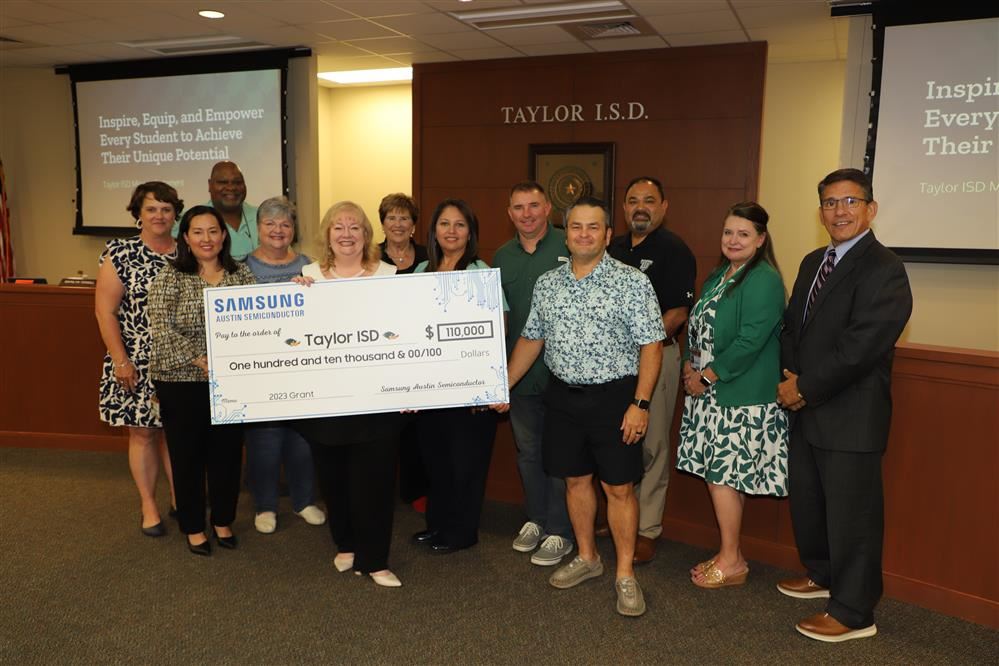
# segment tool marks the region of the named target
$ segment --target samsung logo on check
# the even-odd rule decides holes
[[[256,311],[276,310],[286,308],[302,308],[305,303],[304,293],[299,292],[291,294],[257,295],[258,296],[218,298],[213,300],[213,311],[217,314]]]

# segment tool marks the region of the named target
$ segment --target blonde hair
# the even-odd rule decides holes
[[[325,271],[332,269],[335,263],[335,258],[329,238],[330,230],[335,220],[341,213],[348,212],[354,213],[360,217],[363,231],[364,243],[362,254],[362,265],[367,269],[375,267],[381,258],[381,250],[374,242],[374,235],[372,226],[369,219],[361,207],[354,202],[345,200],[333,204],[327,211],[322,220],[320,228],[320,236],[324,252],[320,267]]]

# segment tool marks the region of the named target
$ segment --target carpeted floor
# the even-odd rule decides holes
[[[235,529],[243,541],[236,552],[216,550],[211,559],[191,556],[173,522],[168,537],[155,539],[140,536],[138,503],[123,454],[0,448],[0,664],[314,664],[457,664],[678,663],[995,664],[999,659],[999,632],[887,599],[878,608],[878,637],[839,645],[819,644],[794,632],[793,622],[822,608],[822,600],[800,601],[781,596],[773,587],[786,572],[754,563],[747,586],[714,591],[699,590],[689,583],[685,571],[709,552],[663,540],[656,562],[637,570],[650,609],[644,617],[632,620],[615,614],[612,567],[602,578],[562,592],[546,585],[549,569],[533,566],[509,545],[523,519],[517,506],[487,504],[479,546],[449,556],[434,556],[408,542],[410,534],[423,528],[422,517],[403,505],[398,508],[391,564],[405,586],[387,590],[351,573],[338,574],[331,566],[333,550],[327,529],[308,526],[283,505],[277,533],[263,536],[253,531],[251,501],[244,493]],[[601,540],[602,557],[613,563],[611,541]]]

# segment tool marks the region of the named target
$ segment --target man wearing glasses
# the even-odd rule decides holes
[[[869,178],[857,169],[841,169],[826,176],[818,185],[821,219],[831,242],[804,257],[789,300],[781,338],[784,381],[778,385],[778,401],[792,412],[789,469],[791,514],[797,548],[808,576],[779,582],[779,592],[797,598],[828,598],[825,611],[797,622],[796,629],[805,636],[825,642],[837,642],[876,635],[873,611],[882,593],[883,498],[881,460],[887,442],[891,411],[890,381],[894,347],[911,314],[912,296],[902,260],[877,241],[869,226],[878,212]]]

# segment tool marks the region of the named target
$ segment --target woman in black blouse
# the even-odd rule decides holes
[[[380,245],[382,252],[382,260],[397,267],[397,274],[405,274],[412,273],[416,266],[427,259],[427,249],[413,241],[419,210],[414,199],[402,193],[394,193],[384,197],[379,207],[379,215],[386,238]]]

